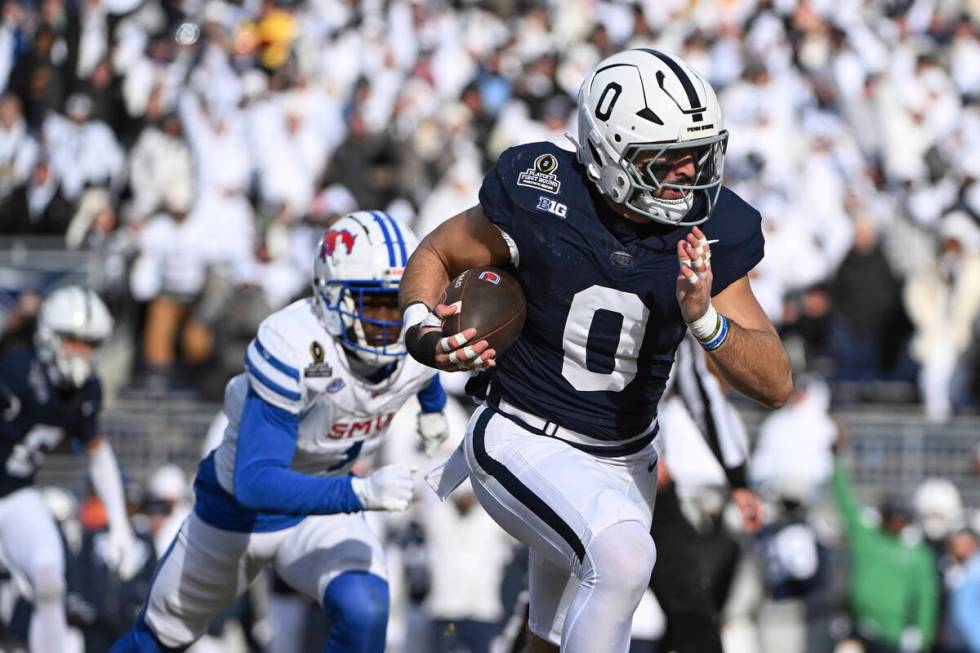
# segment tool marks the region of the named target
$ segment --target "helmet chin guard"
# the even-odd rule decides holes
[[[382,365],[396,361],[407,354],[402,337],[402,320],[388,320],[372,315],[372,306],[379,299],[396,303],[401,277],[410,255],[417,245],[417,238],[408,228],[398,223],[388,214],[380,211],[361,211],[346,215],[333,224],[320,241],[315,255],[313,288],[318,317],[325,330],[360,360],[370,365]]]

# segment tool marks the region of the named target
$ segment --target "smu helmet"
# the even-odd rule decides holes
[[[389,363],[405,355],[401,320],[378,320],[365,315],[365,297],[374,294],[388,294],[397,295],[405,265],[419,241],[413,232],[383,211],[360,211],[345,215],[334,223],[319,242],[314,263],[314,296],[321,322],[325,329],[362,360],[369,363]],[[365,324],[373,325],[383,336],[382,342],[371,344],[365,333]]]
[[[652,49],[633,49],[616,54],[599,62],[586,78],[579,92],[577,109],[578,125],[577,157],[601,192],[615,202],[649,219],[672,225],[694,225],[706,221],[715,207],[722,182],[724,156],[728,134],[722,127],[720,106],[715,93],[704,77],[676,56]],[[663,180],[672,159],[680,150],[693,155],[695,176],[678,184]],[[681,192],[681,197],[673,199],[656,196],[664,188]],[[704,210],[690,215],[699,197],[704,203]]]

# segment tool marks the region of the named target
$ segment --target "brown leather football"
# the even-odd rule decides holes
[[[443,322],[443,333],[448,337],[469,328],[477,328],[477,334],[470,342],[478,342],[486,338],[498,357],[516,340],[523,327],[526,315],[526,299],[520,284],[508,273],[496,267],[482,267],[468,269],[451,281],[445,290],[440,302],[448,305],[459,304],[459,310]]]

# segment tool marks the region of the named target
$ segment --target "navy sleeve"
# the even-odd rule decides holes
[[[439,375],[435,374],[430,381],[417,395],[421,408],[421,412],[426,413],[442,412],[447,402],[446,393],[441,384]]]
[[[101,411],[102,397],[102,386],[98,377],[92,376],[81,389],[81,397],[74,411],[68,429],[68,434],[82,444],[86,444],[96,438],[99,434],[99,416]]]
[[[718,239],[719,242],[711,246],[712,254],[711,264],[713,274],[712,295],[716,295],[734,282],[746,275],[762,260],[764,253],[764,238],[762,230],[760,213],[739,197],[727,189],[722,190],[722,200],[704,231],[709,239]]]
[[[524,218],[515,196],[519,154],[514,147],[503,153],[484,179],[479,192],[480,206],[488,220],[496,226],[511,239],[512,259],[517,268],[516,262],[526,253],[531,251],[533,237],[529,232],[530,226]],[[517,258],[514,258],[513,248],[516,248]]]
[[[317,477],[294,472],[289,468],[295,451],[298,428],[298,416],[267,403],[250,388],[243,409],[237,445],[234,478],[234,497],[246,507],[256,511],[295,514],[329,514],[362,510],[363,506],[352,489],[350,477]]]
[[[502,229],[506,231],[510,228],[514,211],[513,202],[507,191],[502,174],[505,163],[506,152],[487,174],[484,179],[479,192],[479,202],[484,213],[489,220]]]

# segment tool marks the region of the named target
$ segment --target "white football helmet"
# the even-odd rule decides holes
[[[716,204],[722,181],[724,157],[729,132],[722,128],[720,107],[715,93],[704,77],[676,56],[650,49],[634,49],[615,54],[597,64],[585,79],[578,96],[578,127],[577,156],[600,191],[614,202],[652,220],[672,225],[696,225],[708,219]],[[693,155],[694,178],[664,181],[672,162],[684,152]],[[678,198],[657,197],[665,190],[677,191]]]
[[[81,388],[93,373],[93,355],[81,355],[66,348],[65,340],[82,341],[96,349],[111,335],[113,320],[106,306],[94,291],[77,286],[68,286],[54,291],[43,302],[39,310],[34,339],[38,358],[46,367],[54,382],[59,385]]]
[[[386,213],[379,211],[360,211],[345,215],[332,225],[322,238],[317,248],[314,266],[314,295],[321,322],[326,330],[365,362],[383,364],[391,362],[406,355],[401,320],[380,320],[365,316],[365,296],[381,293],[397,296],[402,275],[408,259],[419,242],[413,232]],[[368,324],[375,335],[369,338],[364,326]]]

